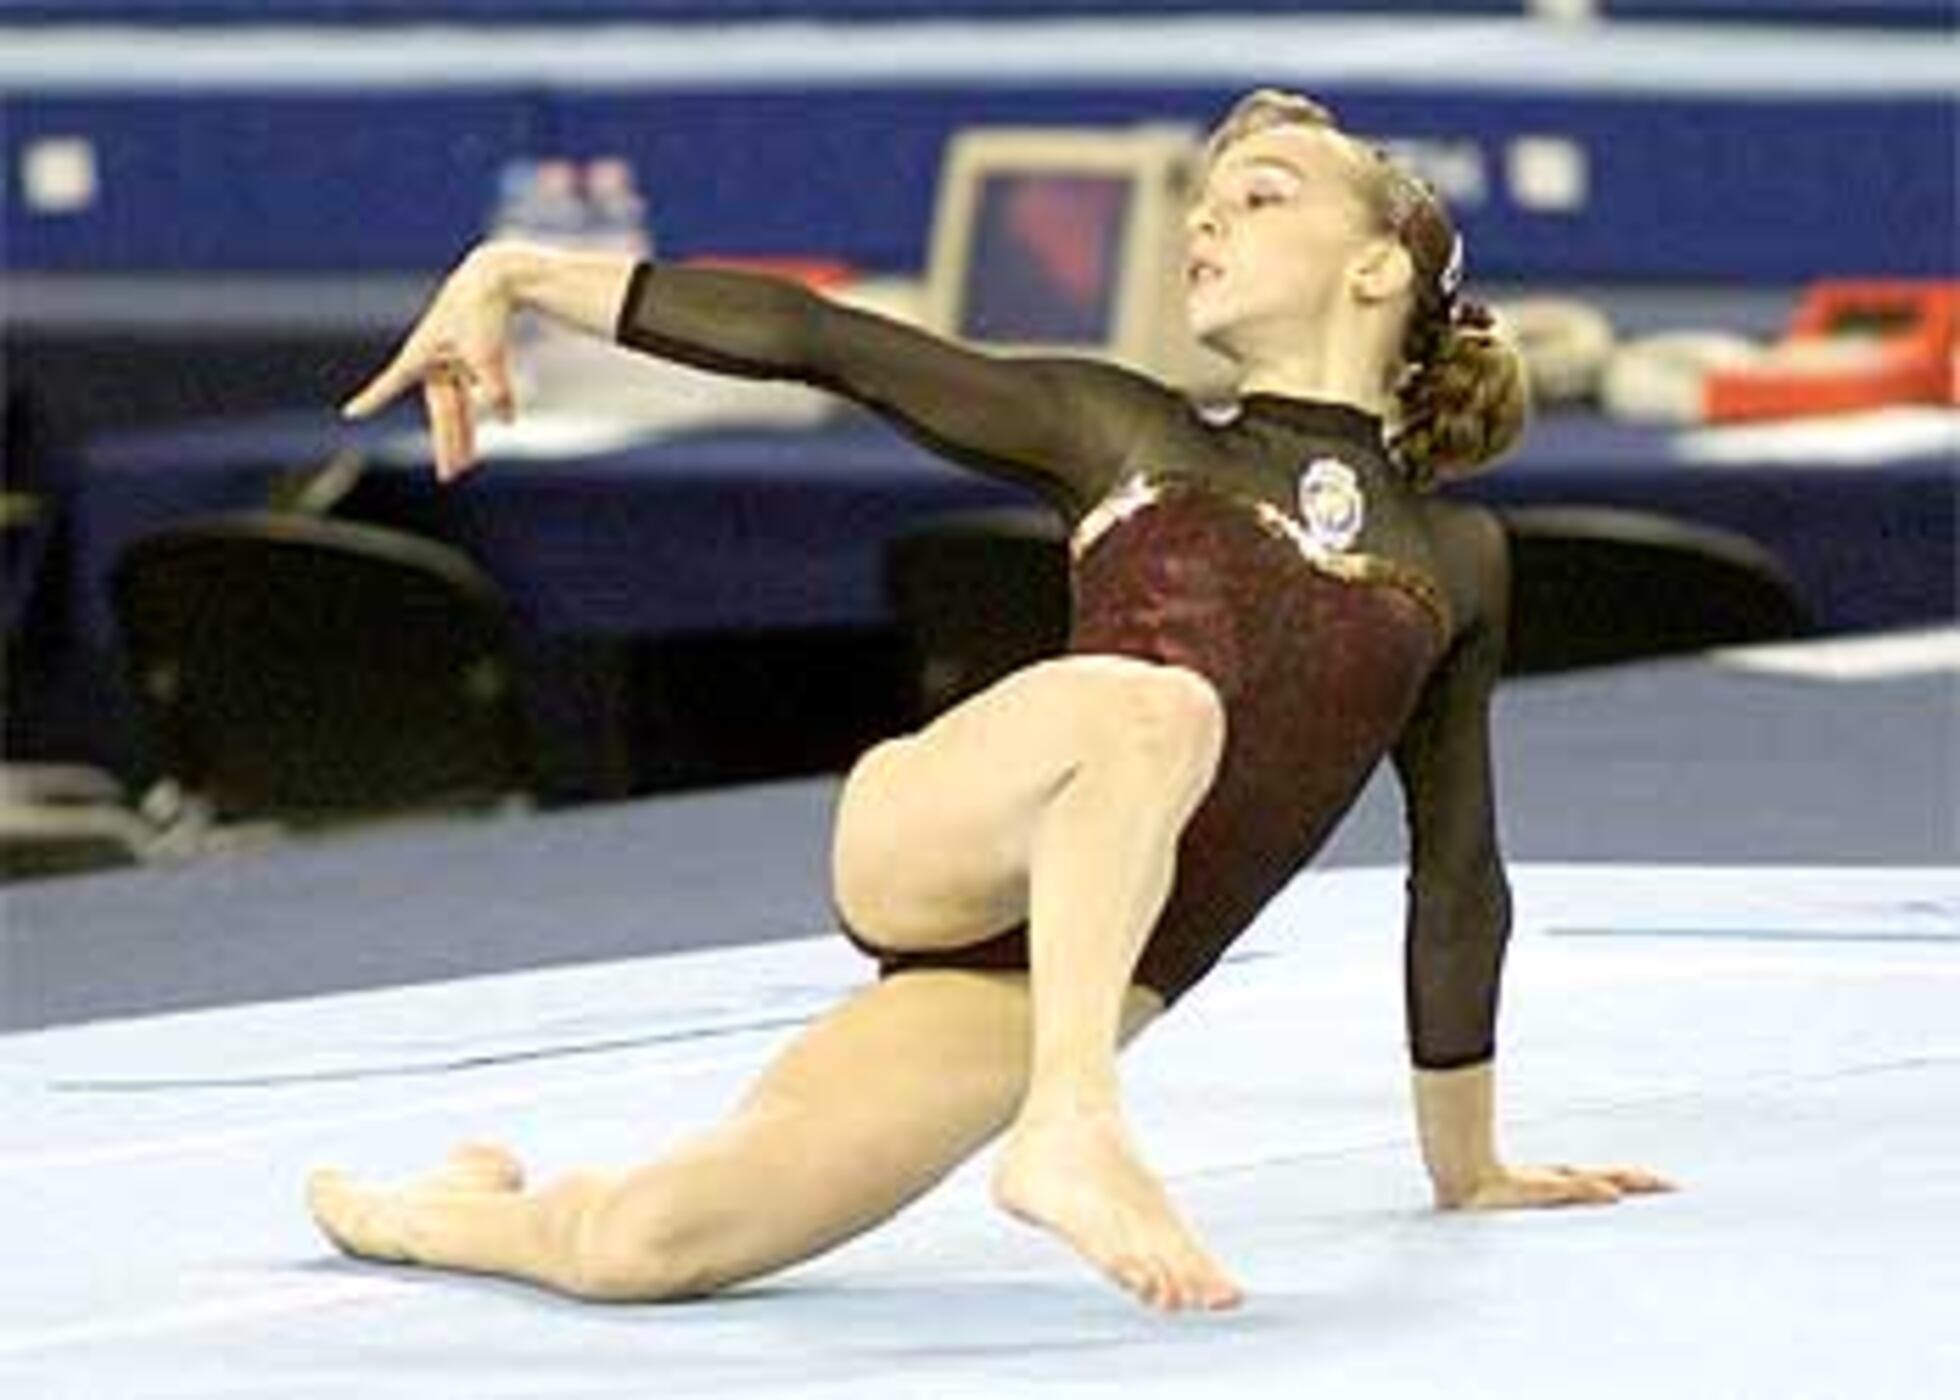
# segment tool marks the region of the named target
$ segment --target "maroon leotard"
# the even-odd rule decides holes
[[[1399,733],[1448,634],[1436,597],[1418,578],[1375,567],[1345,578],[1307,556],[1293,534],[1298,525],[1274,519],[1254,503],[1176,478],[1131,488],[1134,507],[1093,538],[1094,515],[1077,531],[1071,652],[1125,655],[1188,667],[1210,680],[1227,712],[1226,741],[1214,782],[1181,836],[1174,886],[1140,957],[1133,979],[1174,1003],[1209,970],[1270,899],[1307,863],[1336,826]],[[874,950],[886,973],[927,966],[1027,967],[1026,926],[969,947],[921,954]]]
[[[799,379],[856,399],[953,461],[1039,489],[1071,523],[1074,652],[1129,655],[1190,668],[1210,680],[1226,708],[1227,737],[1217,776],[1182,837],[1174,887],[1141,955],[1135,979],[1174,1002],[1211,968],[1269,899],[1314,855],[1409,722],[1457,631],[1422,507],[1385,451],[1380,420],[1349,406],[1255,393],[1227,417],[1208,417],[1156,380],[1097,361],[992,357],[769,279],[734,272],[641,265],[618,322],[622,344],[726,373]],[[1490,902],[1452,892],[1411,913],[1409,941],[1410,1030],[1418,1064],[1464,1064],[1489,1056],[1505,920],[1476,913]],[[855,937],[888,974],[919,967],[1027,967],[1027,931],[1021,927],[959,949],[917,953],[883,950]],[[1332,495],[1308,498],[1306,481],[1333,481]]]

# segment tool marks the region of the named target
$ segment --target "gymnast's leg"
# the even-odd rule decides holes
[[[579,1173],[536,1191],[525,1191],[515,1161],[487,1144],[460,1149],[443,1170],[403,1188],[379,1189],[358,1185],[336,1171],[318,1172],[309,1182],[309,1202],[320,1228],[342,1249],[358,1256],[515,1277],[590,1300],[657,1301],[702,1295],[808,1258],[874,1225],[926,1191],[1008,1122],[1026,1087],[1031,1014],[1025,974],[921,971],[872,985],[809,1027],[772,1064],[729,1119],[661,1160],[618,1173]],[[1124,1035],[1133,1034],[1159,1009],[1155,996],[1137,989],[1124,1006]]]
[[[351,1254],[519,1277],[587,1298],[656,1299],[701,1294],[808,1257],[891,1215],[1020,1114],[996,1189],[1008,1207],[1057,1231],[1130,1289],[1161,1305],[1232,1302],[1236,1291],[1196,1245],[1128,1144],[1114,1103],[1116,1045],[1160,1008],[1154,995],[1128,985],[1128,973],[1169,880],[1176,834],[1207,781],[1216,743],[1209,690],[1169,669],[1096,657],[1032,667],[940,720],[918,737],[874,750],[845,785],[835,853],[839,903],[859,931],[894,946],[946,946],[982,937],[1027,915],[1064,936],[1037,939],[1035,974],[1051,991],[1031,998],[1026,976],[913,971],[866,990],[798,1038],[729,1122],[663,1160],[620,1175],[579,1174],[536,1192],[517,1191],[515,1166],[486,1148],[463,1154],[445,1171],[401,1190],[367,1190],[330,1171],[314,1176],[309,1199],[323,1231]],[[1032,1062],[1046,1080],[1028,1092]]]
[[[1115,1064],[1119,1013],[1137,958],[1170,888],[1181,830],[1209,787],[1223,743],[1223,712],[1209,683],[1190,671],[1122,658],[1084,656],[1031,666],[937,720],[920,735],[875,749],[851,775],[840,808],[834,861],[838,906],[865,940],[901,950],[957,945],[1027,920],[1030,928],[1034,1033],[1029,1091],[1006,1141],[995,1178],[996,1196],[1010,1212],[1057,1233],[1118,1282],[1157,1306],[1229,1306],[1238,1290],[1178,1218],[1159,1182],[1142,1164],[1121,1115]]]

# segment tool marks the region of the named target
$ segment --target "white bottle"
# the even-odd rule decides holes
[[[523,314],[513,329],[513,351],[521,384],[529,390],[527,407],[552,411],[562,409],[577,397],[581,381],[593,355],[584,333],[535,315]],[[520,205],[523,216],[520,235],[525,240],[564,250],[581,250],[590,246],[593,232],[592,208],[583,191],[579,164],[568,157],[547,157],[534,162],[529,188]]]
[[[536,184],[534,210],[538,240],[564,248],[582,246],[590,230],[590,212],[580,188],[578,167],[572,160],[554,158],[540,161],[536,168]]]
[[[621,157],[611,156],[591,159],[584,169],[584,190],[588,219],[585,235],[585,246],[647,258],[653,254],[653,241],[647,218],[646,203],[638,189],[631,164]]]
[[[492,238],[526,238],[533,220],[532,206],[536,177],[536,163],[528,159],[519,158],[506,161],[499,167],[495,196],[484,225],[485,236]]]

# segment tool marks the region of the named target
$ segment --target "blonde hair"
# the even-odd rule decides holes
[[[1417,489],[1429,490],[1437,481],[1467,476],[1498,459],[1518,441],[1531,412],[1525,364],[1516,348],[1498,332],[1489,309],[1461,295],[1462,244],[1447,210],[1434,190],[1392,161],[1384,151],[1342,130],[1331,109],[1300,94],[1262,88],[1239,100],[1208,137],[1202,154],[1207,169],[1232,143],[1277,126],[1300,125],[1340,136],[1357,153],[1355,191],[1380,231],[1392,233],[1409,252],[1415,273],[1414,292],[1394,373],[1397,410],[1391,450]]]

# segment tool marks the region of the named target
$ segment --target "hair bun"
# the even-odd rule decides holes
[[[1516,443],[1529,416],[1530,395],[1523,362],[1516,348],[1495,328],[1495,317],[1481,303],[1465,302],[1452,309],[1449,324],[1432,358],[1414,366],[1397,389],[1400,426],[1390,445],[1417,490],[1427,490],[1441,481],[1462,478],[1498,459]]]

